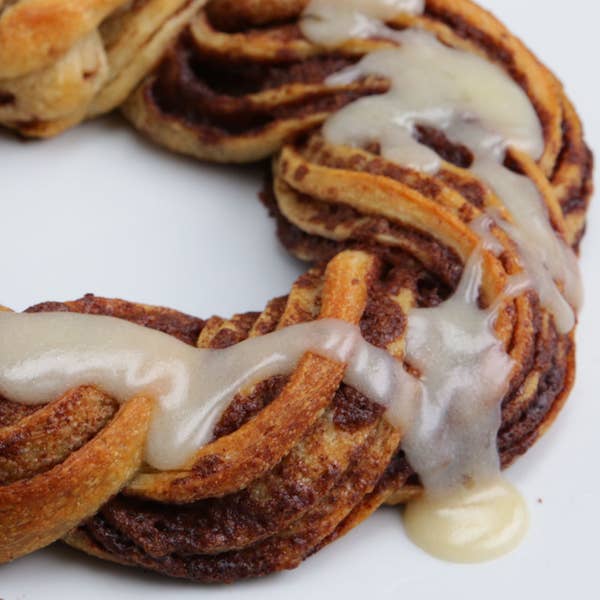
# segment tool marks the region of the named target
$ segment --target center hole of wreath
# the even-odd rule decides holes
[[[258,199],[265,167],[215,166],[180,157],[154,147],[132,131],[116,116],[85,125],[51,141],[16,143],[13,136],[0,134],[0,163],[2,167],[0,237],[1,303],[19,311],[41,301],[74,299],[88,293],[171,307],[205,318],[215,313],[227,317],[237,312],[262,309],[270,298],[288,293],[292,282],[307,267],[289,256],[276,239],[275,225]]]

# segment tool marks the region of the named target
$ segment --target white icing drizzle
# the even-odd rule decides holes
[[[531,226],[527,232],[495,215],[493,219],[488,215],[476,219],[470,225],[471,229],[477,233],[484,242],[484,247],[498,257],[504,250],[503,246],[491,232],[490,228],[494,224],[503,229],[518,246],[522,263],[525,267],[524,271],[510,277],[504,293],[504,297],[515,297],[531,288],[536,289],[543,304],[553,313],[557,329],[562,333],[568,333],[573,329],[576,323],[573,307],[580,308],[582,304],[583,292],[579,265],[575,254],[558,237],[554,237],[555,243],[547,246],[539,246],[531,243],[537,234],[544,235],[540,229],[541,219],[535,205],[529,217]],[[560,291],[552,279],[547,276],[546,264],[555,264],[555,273],[560,270],[563,275],[559,278],[564,282],[564,293]],[[527,219],[526,209],[523,205],[521,217]],[[532,183],[530,189],[536,190]]]
[[[484,249],[489,251],[498,256],[503,252],[504,248],[502,244],[494,234],[490,231],[495,222],[489,215],[484,214],[474,219],[470,224],[470,228],[476,233],[480,240]]]
[[[382,28],[381,23],[401,13],[421,14],[425,6],[425,0],[345,0],[341,1],[323,0],[311,0],[304,12],[301,24],[301,28],[305,36],[313,42],[325,46],[334,46],[339,45],[352,38],[366,38],[379,36]]]
[[[139,394],[148,394],[157,401],[146,449],[146,462],[159,471],[183,467],[196,451],[211,440],[214,427],[237,393],[274,375],[290,373],[305,352],[311,351],[347,365],[344,381],[386,409],[387,420],[406,433],[404,446],[411,464],[417,469],[428,489],[439,490],[498,470],[495,437],[500,420],[498,399],[502,397],[512,364],[493,332],[495,313],[477,308],[482,265],[480,253],[475,253],[466,265],[460,285],[451,299],[435,308],[414,310],[410,316],[407,334],[407,360],[422,373],[422,382],[407,373],[402,363],[383,350],[364,341],[358,327],[331,319],[298,325],[246,341],[224,350],[196,349],[165,334],[110,317],[62,313],[32,314],[0,313],[0,394],[23,404],[43,404],[58,397],[67,390],[82,385],[96,385],[121,402]]]
[[[426,493],[406,506],[404,517],[407,533],[416,544],[433,556],[454,562],[481,562],[496,558],[514,549],[522,540],[528,528],[528,512],[524,500],[512,486],[502,479],[497,444],[497,435],[502,422],[501,401],[506,394],[514,363],[495,334],[494,326],[500,301],[485,311],[478,306],[482,274],[481,253],[476,251],[465,267],[460,285],[452,297],[437,307],[413,310],[409,318],[406,352],[407,361],[420,370],[424,390],[418,413],[403,440],[403,448],[411,465],[419,475]],[[505,294],[513,294],[522,283],[519,276],[512,278]],[[497,241],[488,230],[482,245],[495,247]],[[478,224],[484,232],[486,224],[483,220]]]
[[[332,85],[347,84],[370,75],[382,76],[390,81],[390,90],[385,94],[366,97],[352,103],[331,117],[324,126],[324,135],[330,143],[362,147],[371,142],[379,142],[383,157],[420,171],[436,173],[443,164],[438,154],[415,139],[415,130],[418,125],[427,125],[445,133],[450,140],[468,147],[475,157],[470,169],[497,194],[512,215],[513,223],[508,223],[491,214],[499,226],[505,229],[518,246],[522,265],[545,307],[554,315],[558,330],[562,333],[570,332],[576,324],[575,310],[580,307],[582,294],[578,263],[574,252],[554,230],[541,194],[531,180],[503,167],[507,148],[519,149],[535,159],[540,158],[544,147],[543,132],[537,115],[525,92],[497,66],[469,53],[444,46],[428,33],[415,30],[399,32],[388,29],[379,19],[371,19],[370,32],[377,30],[378,37],[388,37],[400,44],[398,48],[377,51],[369,54],[356,65],[332,76],[329,81]],[[556,280],[564,284],[564,293],[557,287]]]
[[[191,347],[168,335],[114,318],[66,313],[22,314],[0,312],[0,393],[13,401],[28,404],[42,404],[55,399],[69,389],[83,385],[95,385],[123,403],[137,394],[148,394],[157,401],[146,447],[145,461],[157,470],[181,469],[196,451],[211,440],[215,425],[238,392],[272,376],[290,373],[305,352],[311,351],[347,365],[345,380],[363,394],[386,408],[389,421],[399,428],[407,428],[420,393],[419,383],[405,371],[402,364],[385,351],[369,344],[362,338],[359,328],[338,320],[323,320],[289,327],[265,336],[252,338],[225,350],[207,350]]]
[[[576,255],[552,228],[547,209],[536,186],[529,178],[515,173],[503,166],[506,150],[510,143],[502,142],[490,147],[489,135],[470,124],[462,127],[461,133],[453,129],[448,132],[450,139],[466,145],[474,152],[475,158],[471,170],[491,187],[507,207],[513,218],[513,223],[507,222],[490,211],[490,215],[498,226],[502,228],[517,245],[522,265],[530,281],[530,287],[537,291],[542,303],[554,316],[559,333],[569,333],[576,324],[575,310],[580,310],[583,295],[579,264]],[[554,279],[563,283],[564,291],[559,290]]]
[[[500,401],[506,393],[510,374],[514,365],[494,331],[496,311],[479,309],[478,303],[482,274],[482,262],[480,253],[476,252],[467,263],[460,285],[451,299],[434,308],[416,309],[410,314],[407,334],[406,359],[411,365],[419,370],[424,387],[424,400],[415,422],[404,437],[403,446],[410,464],[416,471],[429,494],[443,494],[466,483],[490,479],[499,473],[499,462],[496,439],[501,423]]]
[[[390,38],[399,48],[376,51],[328,80],[331,85],[346,85],[368,76],[386,77],[391,86],[386,94],[358,99],[331,117],[324,125],[324,136],[330,143],[362,147],[376,141],[384,158],[424,172],[436,173],[442,166],[441,156],[416,140],[416,126],[427,125],[445,133],[450,141],[469,147],[474,158],[471,170],[495,192],[513,216],[510,224],[491,212],[471,225],[482,239],[483,248],[499,256],[503,247],[490,231],[493,222],[504,229],[517,244],[524,273],[510,278],[504,298],[534,287],[543,305],[554,315],[558,330],[567,333],[574,328],[581,290],[576,256],[553,229],[542,195],[528,177],[519,176],[503,166],[508,147],[520,150],[537,161],[544,151],[543,130],[529,97],[501,68],[474,55],[444,46],[431,35],[418,30],[396,31],[384,25],[395,9],[419,12],[424,6],[394,7],[376,0],[357,3],[340,15],[338,2],[323,0],[309,4],[303,30],[308,39],[318,44],[337,45],[356,37]],[[516,547],[527,529],[527,509],[517,492],[501,479],[496,437],[501,423],[501,401],[506,392],[513,363],[493,331],[499,302],[486,311],[478,307],[482,263],[479,251],[467,262],[459,288],[451,299],[435,308],[415,310],[409,317],[406,352],[408,361],[420,371],[424,392],[413,426],[407,430],[403,443],[407,457],[425,485],[425,496],[409,504],[404,520],[411,539],[432,554],[458,563],[492,559]],[[555,282],[565,284],[564,297]]]

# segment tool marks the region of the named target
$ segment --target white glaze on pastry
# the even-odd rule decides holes
[[[123,403],[137,394],[148,394],[157,401],[146,449],[146,461],[157,470],[169,470],[183,467],[196,451],[212,439],[214,427],[237,393],[272,376],[290,373],[304,353],[312,351],[339,362],[347,362],[346,381],[369,398],[387,408],[388,419],[399,428],[407,427],[420,392],[419,383],[405,371],[402,364],[385,351],[369,344],[363,339],[358,328],[342,321],[324,320],[289,327],[265,336],[250,339],[225,350],[197,349],[163,333],[109,317],[65,313],[21,314],[0,312],[0,393],[11,400],[26,404],[43,404],[58,397],[67,390],[82,385],[95,385]]]
[[[430,34],[419,30],[395,31],[384,23],[395,15],[388,13],[389,4],[380,0],[360,2],[362,14],[337,20],[333,2],[321,1],[310,3],[302,32],[316,44],[339,45],[356,37],[388,39],[399,46],[370,53],[357,64],[329,78],[331,85],[345,85],[370,76],[384,77],[391,84],[388,93],[358,99],[331,117],[324,126],[324,137],[332,144],[364,147],[376,142],[384,158],[419,171],[435,174],[443,166],[441,156],[415,139],[416,128],[422,124],[443,132],[450,141],[467,147],[472,153],[471,171],[499,197],[512,217],[510,223],[491,212],[472,223],[472,229],[480,235],[483,248],[499,256],[504,249],[489,229],[494,224],[505,230],[517,247],[524,272],[511,278],[505,291],[505,298],[534,288],[543,306],[552,314],[559,333],[568,333],[574,328],[582,294],[578,263],[572,250],[554,229],[541,193],[529,178],[513,172],[504,165],[508,149],[519,150],[537,161],[544,149],[543,127],[528,96],[500,67],[471,54],[443,45]],[[406,528],[415,542],[432,554],[456,562],[472,562],[494,558],[516,547],[527,529],[527,509],[518,494],[501,479],[496,439],[501,422],[501,402],[507,390],[512,363],[493,334],[494,306],[487,312],[477,308],[480,277],[477,258],[472,256],[456,294],[440,307],[415,311],[410,315],[407,339],[407,360],[420,370],[424,386],[423,413],[418,413],[413,427],[408,430],[402,446],[425,486],[425,496],[410,504],[406,512]],[[419,12],[419,7],[411,5],[408,12]]]
[[[542,127],[534,108],[526,94],[501,68],[475,55],[445,46],[428,33],[415,30],[399,32],[387,28],[382,22],[375,20],[368,31],[377,30],[379,37],[387,37],[399,44],[398,48],[377,51],[369,54],[356,65],[329,78],[331,85],[347,84],[369,76],[380,76],[390,81],[390,90],[385,94],[363,98],[350,104],[331,117],[324,126],[325,139],[334,144],[364,147],[373,142],[378,143],[385,158],[411,168],[436,174],[443,162],[436,152],[419,142],[414,136],[417,125],[429,126],[444,133],[450,141],[467,147],[474,154],[470,170],[498,196],[513,217],[510,223],[490,214],[499,226],[507,231],[518,247],[522,265],[542,303],[554,316],[559,332],[568,333],[576,324],[576,312],[582,303],[582,289],[578,263],[574,253],[552,226],[547,209],[539,191],[529,178],[515,173],[504,166],[507,149],[513,148],[526,153],[535,159],[540,158],[544,145]]]
[[[424,388],[424,398],[414,424],[407,431],[402,444],[410,464],[419,475],[428,493],[443,493],[464,483],[490,479],[499,473],[499,462],[496,441],[501,422],[500,402],[507,392],[509,377],[514,365],[494,331],[496,310],[481,310],[478,305],[482,273],[482,261],[479,253],[475,253],[467,264],[459,287],[450,299],[434,308],[415,309],[410,314],[406,342],[406,360],[419,371]]]
[[[323,0],[311,0],[303,15],[301,26],[304,35],[313,42],[328,47],[340,45],[350,39],[374,37],[378,35],[382,28],[381,23],[401,13],[418,14],[423,12],[425,5],[425,0],[345,0],[341,1]]]

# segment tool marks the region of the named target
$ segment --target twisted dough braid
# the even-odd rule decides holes
[[[28,136],[47,137],[55,135],[87,118],[111,111],[123,102],[141,79],[156,63],[179,32],[191,19],[204,0],[147,0],[126,2],[119,0],[23,0],[0,5],[0,122]]]
[[[359,325],[366,339],[403,361],[407,320],[413,308],[437,306],[455,290],[466,261],[481,241],[468,225],[491,206],[510,219],[500,200],[468,170],[470,154],[433,130],[420,129],[421,139],[445,159],[436,175],[419,174],[383,159],[376,145],[362,150],[330,145],[316,129],[330,114],[359,97],[386,92],[389,83],[373,77],[335,88],[324,83],[328,75],[391,42],[359,39],[330,51],[304,40],[297,23],[305,0],[117,1],[24,0],[0,3],[0,122],[28,136],[51,136],[86,118],[119,107],[136,127],[171,150],[214,161],[245,162],[276,155],[263,199],[276,220],[281,241],[294,255],[317,264],[296,282],[287,297],[272,300],[263,311],[205,321],[169,310],[90,296],[74,302],[42,304],[30,310],[110,315],[165,332],[191,345],[218,349],[295,324],[332,316]],[[31,408],[0,398],[0,562],[11,560],[62,537],[72,545],[100,558],[199,581],[232,581],[292,567],[366,518],[383,503],[403,503],[421,493],[420,482],[399,448],[402,434],[386,424],[380,407],[342,382],[344,366],[308,353],[289,377],[275,377],[240,392],[215,429],[214,439],[178,472],[154,472],[140,461],[153,399],[135,397],[121,407],[99,389],[83,386],[44,406]],[[500,64],[523,87],[535,106],[544,129],[545,149],[538,163],[512,149],[508,166],[530,178],[540,190],[556,232],[578,249],[591,190],[592,157],[583,140],[581,123],[555,77],[493,17],[467,0],[428,0],[424,16],[399,16],[388,25],[429,29],[446,43]],[[498,448],[505,467],[526,451],[554,420],[572,388],[575,370],[574,335],[561,335],[533,290],[502,304],[495,330],[516,365],[503,403]],[[504,249],[499,258],[484,252],[481,303],[493,303],[520,267],[516,246],[502,229],[491,230]]]

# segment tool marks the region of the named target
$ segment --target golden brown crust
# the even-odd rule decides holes
[[[47,67],[62,57],[83,38],[93,32],[106,17],[120,6],[127,4],[127,0],[21,0],[10,4],[4,11],[0,11],[0,80],[18,78]]]
[[[66,394],[56,402],[46,406],[19,420],[17,424],[3,427],[0,431],[0,485],[6,485],[42,473],[63,462],[73,452],[85,445],[90,439],[104,428],[114,416],[118,408],[115,401],[93,388],[79,388]]]
[[[139,82],[155,65],[171,42],[205,0],[137,0],[131,3],[120,0],[87,0],[80,2],[65,0],[19,0],[0,13],[0,123],[31,137],[51,137],[89,117],[108,112],[123,102]]]
[[[83,520],[94,513],[111,497],[118,492],[139,468],[141,463],[143,443],[146,436],[152,410],[152,400],[141,397],[132,399],[117,413],[112,421],[93,439],[81,449],[74,452],[62,463],[43,473],[0,487],[0,563],[7,562],[45,546],[62,536]]]
[[[56,61],[40,70],[25,74],[14,79],[0,80],[0,90],[3,100],[0,104],[0,122],[25,134],[38,137],[45,137],[53,135],[80,122],[85,116],[88,105],[104,83],[108,73],[108,68],[102,44],[98,34],[94,31],[83,37]]]

